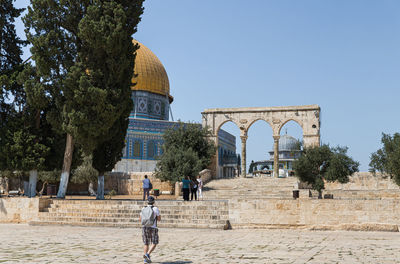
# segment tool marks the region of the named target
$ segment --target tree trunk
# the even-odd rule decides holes
[[[29,196],[28,197],[30,196],[29,181],[25,181],[24,179],[23,184],[23,188],[24,192],[23,192],[25,196]]]
[[[8,194],[9,188],[8,186],[10,185],[8,183],[9,181],[7,177],[0,177],[0,191],[3,191],[4,194]]]
[[[104,200],[104,173],[99,173],[98,179],[98,183],[97,194],[96,199],[100,200]]]
[[[27,194],[29,198],[32,198],[36,196],[36,187],[37,183],[38,171],[36,170],[30,170],[29,173],[29,185],[28,194]]]
[[[90,196],[96,196],[97,195],[95,191],[94,190],[93,186],[93,182],[90,182],[88,187],[88,191]]]
[[[62,166],[61,178],[59,188],[57,195],[57,198],[62,198],[64,199],[66,194],[69,178],[72,161],[72,157],[74,148],[74,144],[72,135],[68,134],[67,135],[66,146],[64,155],[63,168]]]
[[[39,196],[42,197],[43,193],[45,188],[48,183],[46,180],[45,182],[43,182],[41,190],[39,192]]]

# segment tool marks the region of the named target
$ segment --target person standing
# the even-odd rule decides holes
[[[201,178],[201,176],[200,174],[197,180],[198,184],[197,183],[198,187],[197,192],[197,196],[199,200],[201,199],[202,201],[203,197],[202,194],[203,182]]]
[[[155,200],[153,196],[148,196],[148,205],[142,209],[140,215],[139,220],[142,226],[142,238],[144,245],[144,253],[143,257],[144,259],[144,263],[152,263],[150,256],[158,244],[159,242],[158,229],[157,224],[161,219],[161,215],[159,210],[155,205],[154,207]]]
[[[151,184],[150,180],[149,180],[147,175],[144,176],[145,179],[142,181],[143,185],[142,184],[143,192],[143,201],[147,200],[146,199],[147,196],[147,198],[149,197],[149,193],[151,188]]]
[[[183,197],[184,201],[189,201],[189,196],[191,181],[190,181],[188,176],[187,177],[186,175],[182,181],[182,187]]]
[[[197,180],[193,180],[192,182],[191,180],[191,200],[193,200],[193,195],[196,201],[197,199],[197,192],[198,184]]]

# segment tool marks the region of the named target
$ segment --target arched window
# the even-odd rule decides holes
[[[133,140],[131,139],[129,139],[128,144],[128,149],[129,151],[128,156],[131,157],[133,156]]]
[[[138,140],[134,141],[133,148],[133,156],[136,157],[140,157],[141,155],[141,145],[140,141],[136,141]]]
[[[154,158],[155,156],[156,151],[156,147],[154,141],[148,141],[147,144],[147,157],[150,158]]]

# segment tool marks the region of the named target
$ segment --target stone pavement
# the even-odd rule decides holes
[[[400,234],[384,232],[318,231],[288,230],[231,230],[227,231],[206,229],[160,229],[160,244],[152,256],[154,263],[172,264],[211,263],[290,263],[294,264],[307,263],[317,264],[326,263],[356,263],[391,264],[400,263]],[[0,263],[93,263],[98,264],[107,263],[143,263],[142,256],[141,229],[133,228],[74,227],[68,226],[30,226],[22,224],[0,224]]]

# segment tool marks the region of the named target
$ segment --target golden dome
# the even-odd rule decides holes
[[[135,74],[138,76],[132,78],[132,82],[137,84],[131,87],[132,90],[146,91],[170,97],[168,101],[173,102],[173,97],[169,93],[169,80],[166,72],[164,67],[161,62],[153,52],[145,46],[139,42],[133,39],[133,44],[139,44],[140,48],[136,51],[135,68]]]

